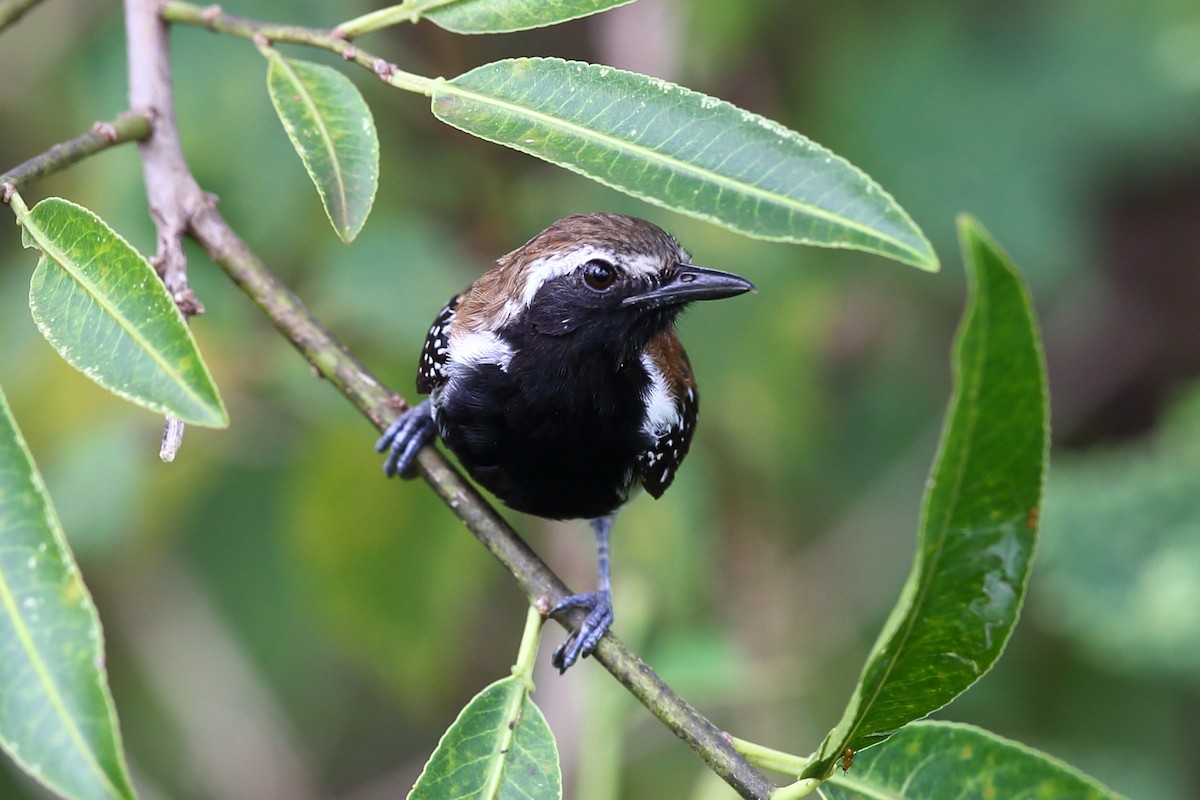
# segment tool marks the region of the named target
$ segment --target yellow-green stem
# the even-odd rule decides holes
[[[265,39],[269,42],[280,42],[310,46],[336,53],[346,60],[357,64],[372,72],[391,86],[420,94],[431,95],[438,80],[400,70],[395,65],[356,46],[345,38],[330,31],[302,26],[270,23],[225,13],[216,6],[203,7],[179,0],[171,0],[162,5],[160,13],[163,21],[191,25],[253,41]]]
[[[542,629],[545,619],[535,606],[531,605],[528,610],[525,625],[516,660],[512,668],[512,674],[516,677],[520,678],[528,685],[528,691],[533,692],[532,676]]]

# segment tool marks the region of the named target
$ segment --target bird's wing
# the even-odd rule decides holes
[[[449,360],[449,332],[454,319],[460,296],[455,296],[446,305],[438,315],[429,329],[418,365],[416,384],[417,391],[422,394],[428,394],[440,387],[447,381],[446,367]]]
[[[653,439],[652,445],[638,456],[638,473],[643,486],[650,495],[657,498],[667,489],[673,480],[680,464],[688,452],[697,421],[699,397],[692,371],[685,351],[673,331],[666,331],[654,339],[647,348],[652,400],[656,381],[661,381],[659,390],[663,389],[672,407],[671,413],[648,411],[648,431]]]

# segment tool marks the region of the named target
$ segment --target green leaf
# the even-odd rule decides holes
[[[562,795],[557,749],[551,732],[539,708],[529,699],[529,682],[515,675],[496,681],[474,697],[443,736],[409,796],[409,800],[441,800],[445,798],[485,798],[489,800],[558,800]]]
[[[228,417],[189,328],[152,267],[142,256],[92,212],[60,198],[47,198],[26,213],[19,213],[26,245],[42,251],[30,285],[30,304],[33,317],[44,336],[67,362],[113,393],[162,414],[174,416],[186,422],[209,427],[226,427]]]
[[[287,134],[316,187],[335,231],[346,242],[352,241],[363,227],[373,204],[379,178],[379,143],[370,110],[352,82],[337,70],[303,61],[284,58],[270,48],[264,50],[269,63],[267,79],[270,97]]]
[[[871,653],[842,720],[827,737],[803,777],[826,777],[846,748],[857,751],[886,739],[907,723],[940,708],[977,681],[998,658],[1016,622],[1024,595],[1034,548],[1048,448],[1047,390],[1041,347],[1032,305],[1020,274],[977,223],[964,217],[958,225],[971,292],[956,342],[954,360],[955,387],[925,498],[916,560],[898,601]]]
[[[647,201],[765,239],[870,251],[928,270],[937,270],[937,258],[926,238],[895,201],[861,171],[833,153],[777,123],[711,97],[644,75],[590,64],[545,58],[521,58],[494,62],[432,86],[432,110],[440,120],[477,136],[539,157]]]
[[[449,0],[425,0],[425,2],[409,3],[421,11],[420,6],[427,6],[421,16],[450,31],[465,34],[498,33],[510,32],[552,25],[597,13],[618,6],[628,4],[633,0]]]
[[[0,391],[0,745],[25,771],[67,799],[135,797],[124,763],[115,713],[105,677],[102,635],[96,610],[79,574],[40,476]]]
[[[882,745],[857,755],[847,775],[836,774],[820,788],[827,800],[1000,800],[1008,798],[1069,798],[1073,800],[1120,800],[1120,796],[1069,766],[1040,752],[972,726],[939,722],[923,722],[908,726]]]
[[[503,33],[548,26],[579,18],[632,2],[632,0],[408,0],[404,3],[376,11],[337,26],[348,37],[356,37],[368,32],[403,22],[414,22],[425,17],[444,29],[463,34]]]

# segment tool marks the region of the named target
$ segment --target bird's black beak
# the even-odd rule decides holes
[[[646,292],[625,298],[621,305],[648,310],[700,300],[718,299],[735,296],[756,289],[752,283],[731,273],[681,263],[673,274],[662,284]]]

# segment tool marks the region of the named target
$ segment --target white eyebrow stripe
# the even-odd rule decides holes
[[[631,276],[640,278],[656,276],[662,269],[661,259],[656,255],[645,253],[630,253],[618,254],[607,248],[588,245],[582,245],[568,250],[556,252],[533,261],[527,268],[521,298],[521,307],[528,307],[542,286],[548,281],[571,272],[591,260],[600,259],[610,262]]]
[[[556,252],[533,261],[527,269],[521,299],[521,307],[528,307],[540,288],[548,281],[571,272],[580,265],[595,258],[602,258],[608,261],[615,261],[613,253],[606,249],[589,246],[582,246],[568,250]]]

